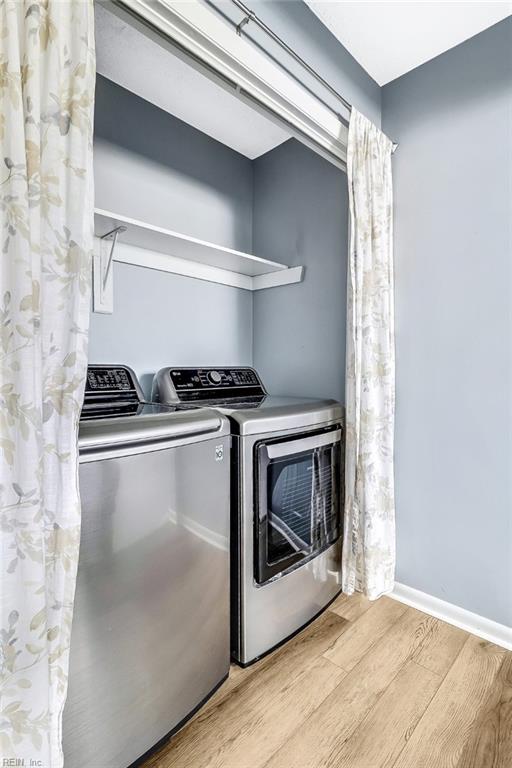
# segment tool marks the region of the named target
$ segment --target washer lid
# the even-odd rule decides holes
[[[343,421],[344,409],[338,401],[327,399],[314,399],[267,396],[259,405],[248,407],[232,407],[226,403],[220,410],[228,416],[231,422],[233,434],[245,435],[306,428],[333,421]]]
[[[163,442],[182,441],[187,438],[222,436],[229,434],[229,423],[219,412],[206,408],[200,408],[184,411],[173,407],[153,404],[140,404],[138,411],[130,415],[122,415],[99,418],[89,418],[80,422],[78,443],[80,452],[90,452],[97,449],[120,448],[127,446],[141,447]]]

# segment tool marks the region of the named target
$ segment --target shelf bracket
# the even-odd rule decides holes
[[[94,252],[93,267],[93,311],[98,313],[111,314],[113,311],[113,273],[112,268],[115,248],[119,234],[127,230],[127,226],[120,225],[95,240],[96,244]]]
[[[107,264],[103,278],[103,289],[105,289],[109,276],[112,265],[114,252],[117,241],[117,238],[120,233],[125,232],[127,228],[121,225],[116,227],[112,230],[101,237],[101,240],[105,240],[112,239],[112,244],[111,246]]]

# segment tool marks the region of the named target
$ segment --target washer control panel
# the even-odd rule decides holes
[[[132,369],[127,366],[117,365],[88,365],[84,401],[84,407],[88,407],[97,403],[108,401],[142,401],[142,394],[136,376]]]
[[[172,389],[179,400],[185,401],[221,398],[226,400],[247,397],[260,397],[266,394],[264,387],[255,370],[251,368],[169,368],[168,373]]]
[[[117,392],[130,390],[135,388],[131,379],[131,373],[126,368],[114,367],[88,366],[86,388],[88,392],[95,391],[113,391]]]

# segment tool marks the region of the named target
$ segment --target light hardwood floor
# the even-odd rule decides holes
[[[386,597],[372,603],[359,595],[349,598],[341,596],[316,621],[280,649],[246,670],[233,666],[228,680],[188,725],[144,763],[144,768],[512,768],[512,653]]]

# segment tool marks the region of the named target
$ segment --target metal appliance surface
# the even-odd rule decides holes
[[[154,380],[152,399],[186,409],[205,405],[219,410],[229,418],[232,432],[231,569],[232,654],[239,663],[246,665],[263,655],[300,629],[322,611],[340,591],[343,473],[343,407],[334,400],[279,397],[269,396],[253,368],[167,368],[158,372]]]
[[[126,768],[166,736],[179,727],[227,676],[229,668],[229,422],[219,413],[206,408],[185,412],[168,407],[144,404],[135,375],[125,366],[91,366],[79,434],[80,460],[79,475],[82,504],[82,531],[71,643],[69,689],[63,720],[63,742],[66,768]]]

